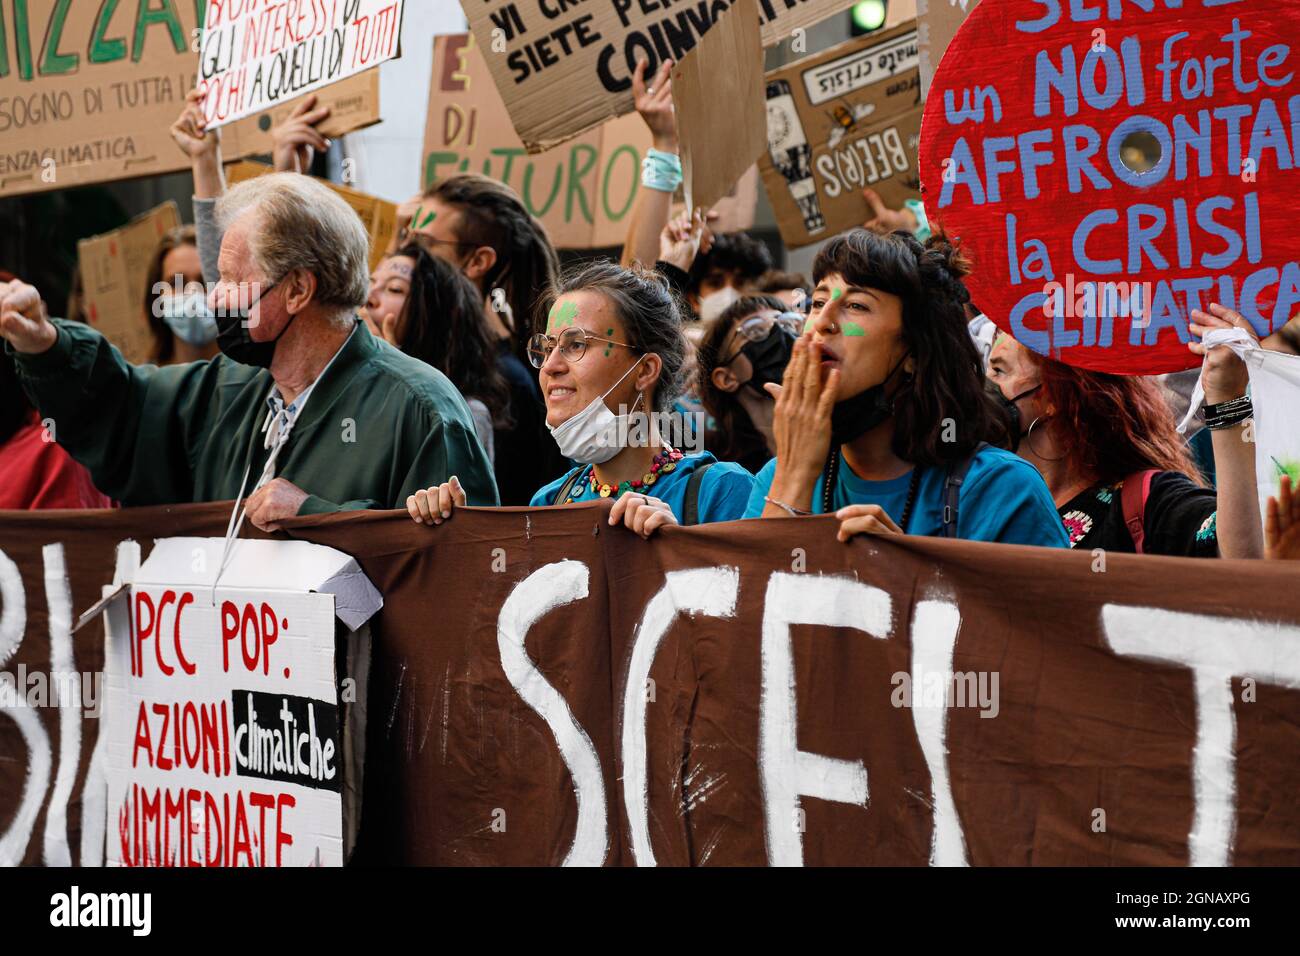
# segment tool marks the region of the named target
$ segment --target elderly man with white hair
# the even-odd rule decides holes
[[[37,290],[20,282],[0,284],[0,330],[25,389],[62,446],[89,469],[98,488],[126,505],[225,500],[247,493],[247,518],[260,528],[273,529],[286,517],[348,509],[400,507],[414,491],[458,476],[471,504],[494,505],[498,499],[491,468],[476,436],[472,415],[464,399],[442,373],[374,338],[356,315],[368,293],[368,236],[357,215],[327,187],[305,176],[275,173],[237,185],[218,202],[217,213],[225,228],[219,259],[220,279],[208,299],[218,318],[220,355],[210,360],[168,367],[133,366],[99,333],[83,324],[49,319]]]

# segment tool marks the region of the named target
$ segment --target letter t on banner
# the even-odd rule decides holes
[[[791,624],[806,624],[857,629],[884,640],[891,630],[892,604],[888,592],[847,578],[819,577],[779,572],[769,578],[764,607],[761,650],[760,767],[765,806],[769,864],[776,866],[802,866],[802,829],[796,821],[800,795],[866,807],[868,795],[867,774],[861,762],[831,758],[797,749],[797,702]]]
[[[1229,866],[1236,823],[1236,725],[1231,680],[1233,676],[1253,677],[1259,682],[1300,689],[1300,629],[1258,620],[1223,618],[1161,609],[1107,605],[1102,608],[1101,618],[1106,641],[1115,653],[1145,660],[1183,665],[1193,671],[1197,703],[1197,738],[1193,755],[1194,819],[1188,839],[1190,866]]]
[[[673,97],[682,155],[686,208],[708,208],[729,194],[744,173],[767,147],[764,59],[755,0],[737,0],[672,70]]]

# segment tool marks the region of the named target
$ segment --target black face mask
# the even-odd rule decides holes
[[[279,334],[272,340],[261,342],[252,340],[248,324],[250,311],[278,285],[278,281],[265,288],[257,299],[246,308],[217,310],[216,319],[218,327],[217,343],[220,351],[232,360],[246,365],[270,369],[275,352],[276,345],[296,316],[292,317]]]
[[[832,410],[832,448],[848,443],[890,418],[894,411],[892,398],[886,394],[886,387],[906,358],[906,354],[894,367],[882,382],[857,395],[837,403]]]
[[[764,388],[765,384],[772,383],[781,384],[786,367],[789,363],[796,337],[782,328],[773,327],[767,338],[756,342],[747,342],[740,352],[748,359],[752,367],[752,375],[747,384],[763,395],[770,397]]]
[[[1040,383],[1018,394],[1011,398],[1007,398],[999,388],[999,397],[1010,418],[1011,424],[1011,433],[1015,441],[1012,451],[1016,451],[1020,443],[1027,435],[1027,430],[1022,430],[1023,418],[1017,404],[1019,400],[1036,392],[1042,387]]]

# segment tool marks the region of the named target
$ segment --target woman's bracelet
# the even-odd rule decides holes
[[[1244,395],[1218,404],[1208,404],[1204,406],[1204,414],[1206,427],[1211,430],[1222,430],[1237,426],[1253,416],[1253,405],[1249,395]]]
[[[642,167],[642,185],[646,188],[669,193],[675,192],[683,179],[683,171],[679,155],[651,148],[647,150]]]
[[[780,508],[792,516],[810,516],[812,512],[795,508],[787,503],[777,500],[768,496],[764,496],[764,501]]]

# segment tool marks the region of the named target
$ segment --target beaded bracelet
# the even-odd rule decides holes
[[[674,192],[682,182],[683,176],[681,161],[679,155],[651,148],[647,151],[642,168],[642,186],[662,192]]]

